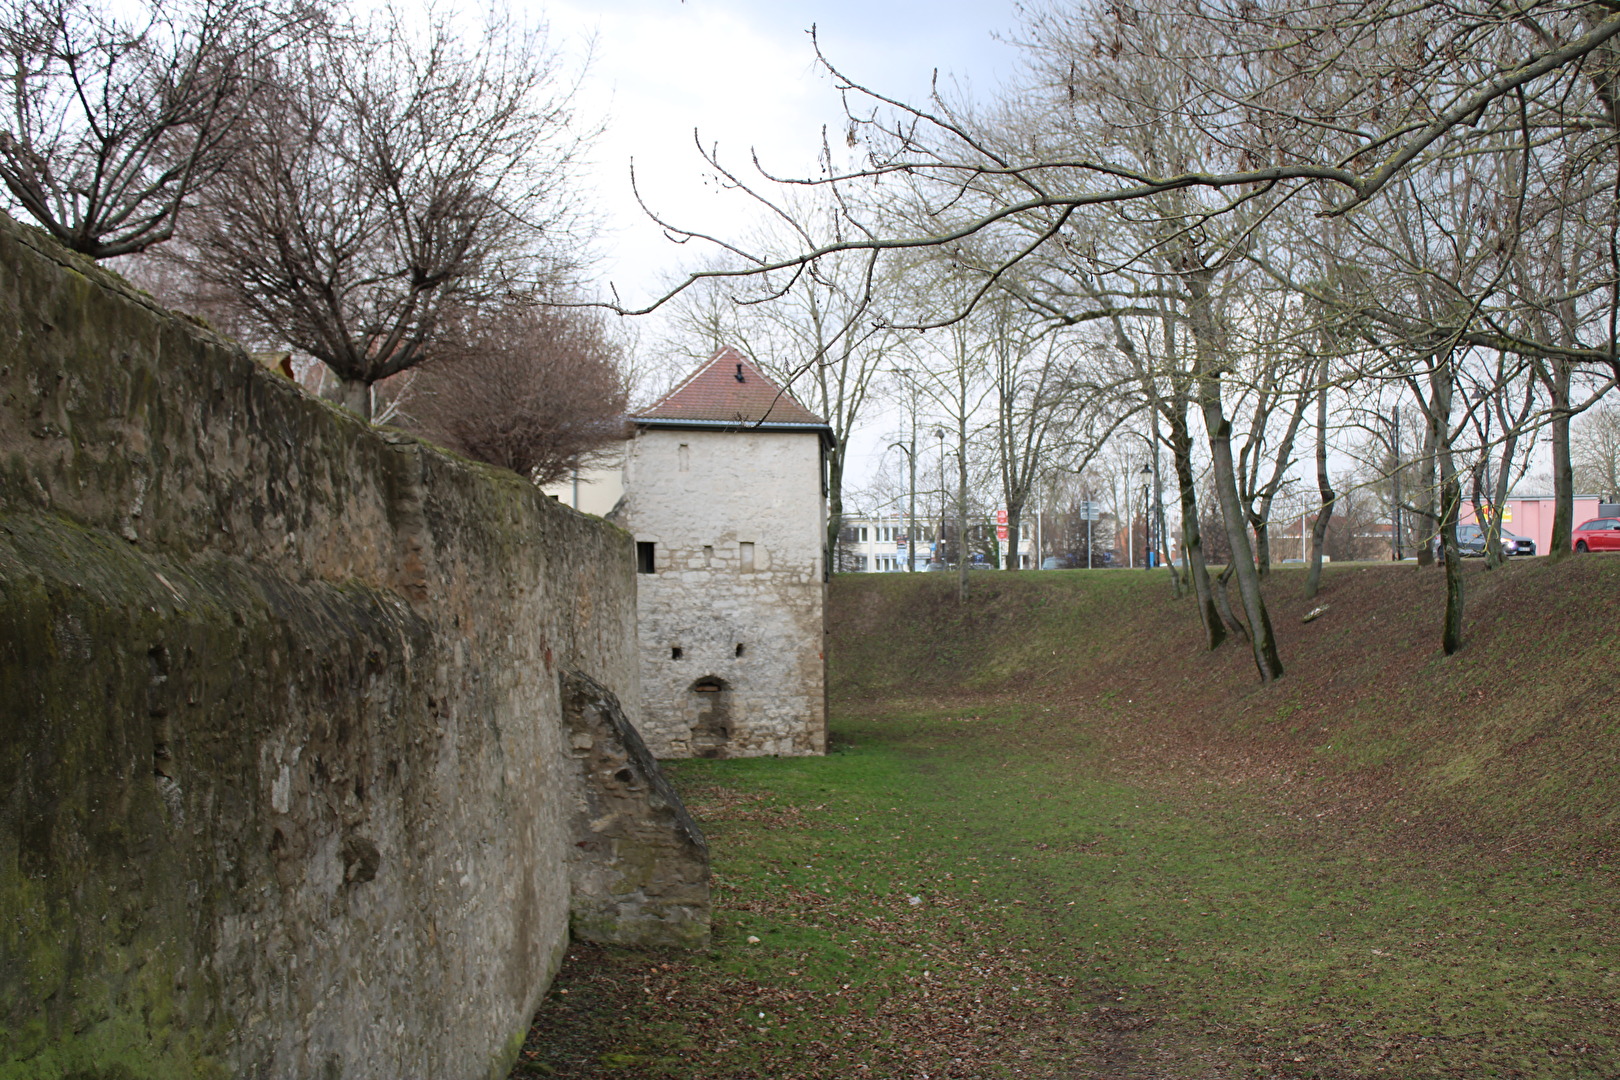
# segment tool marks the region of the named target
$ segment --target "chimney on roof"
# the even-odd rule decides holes
[[[740,383],[745,381],[742,362],[737,362],[736,365],[735,379]]]

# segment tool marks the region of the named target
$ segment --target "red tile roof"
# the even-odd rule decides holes
[[[711,360],[651,407],[632,416],[632,420],[671,423],[689,422],[701,426],[797,427],[828,428],[827,422],[803,407],[781,387],[763,374],[738,351],[728,346],[720,349]]]

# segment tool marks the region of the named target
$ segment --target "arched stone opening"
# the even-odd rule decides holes
[[[725,680],[712,675],[701,677],[690,684],[686,697],[690,734],[689,746],[693,755],[698,757],[713,758],[724,756],[731,738],[732,689]]]

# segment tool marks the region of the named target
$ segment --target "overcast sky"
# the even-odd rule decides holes
[[[932,71],[967,79],[977,91],[989,91],[1013,69],[1014,51],[993,37],[1013,27],[1012,0],[651,0],[560,0],[530,12],[549,21],[553,44],[575,54],[586,38],[595,38],[595,53],[580,101],[582,113],[607,120],[607,129],[594,145],[589,188],[603,222],[601,272],[628,302],[649,295],[662,277],[695,260],[692,251],[667,242],[634,202],[628,178],[633,158],[640,188],[652,206],[671,220],[738,234],[746,228],[738,202],[716,196],[694,147],[693,130],[737,167],[745,167],[754,151],[771,170],[793,175],[813,175],[824,124],[837,134],[843,113],[838,95],[816,67],[808,29],[815,24],[825,53],[851,77],[897,96],[920,100],[926,96]]]

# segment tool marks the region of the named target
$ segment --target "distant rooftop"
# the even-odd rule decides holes
[[[831,435],[827,422],[798,403],[787,391],[762,373],[737,350],[728,346],[720,349],[713,358],[655,404],[631,416],[632,421],[653,426],[756,427],[767,429],[797,428],[814,429]]]

